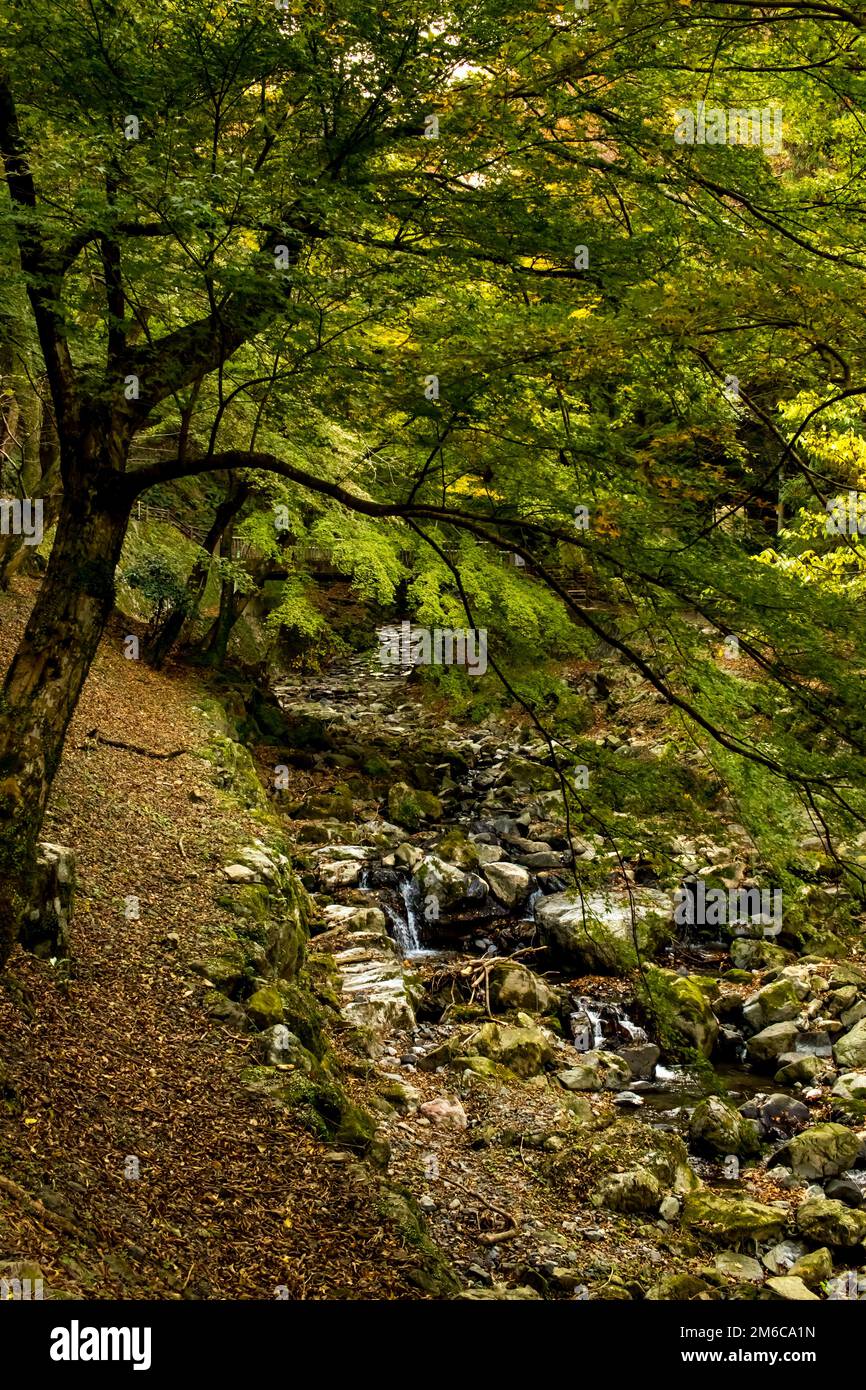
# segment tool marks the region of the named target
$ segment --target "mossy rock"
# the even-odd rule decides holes
[[[332,793],[315,793],[291,808],[288,813],[295,818],[314,820],[334,819],[340,821],[351,821],[353,814],[353,803],[350,789],[346,789]]]
[[[701,1234],[729,1245],[735,1245],[742,1241],[764,1241],[778,1238],[783,1232],[788,1217],[784,1211],[748,1198],[733,1198],[700,1191],[688,1195],[685,1199],[682,1213],[684,1224],[697,1229]]]
[[[207,979],[220,992],[232,999],[236,998],[245,993],[254,977],[256,964],[237,942],[227,943],[224,949],[191,962],[192,968]]]
[[[705,1280],[686,1273],[665,1275],[660,1281],[648,1290],[645,1296],[648,1301],[687,1301],[719,1297],[718,1291]]]
[[[826,1247],[822,1247],[803,1256],[795,1262],[789,1271],[790,1276],[800,1278],[809,1288],[814,1288],[822,1284],[831,1277],[833,1270],[833,1259],[831,1251]]]
[[[534,1076],[543,1070],[546,1065],[553,1062],[555,1055],[550,1041],[540,1029],[533,1027],[513,1027],[488,1021],[468,1041],[471,1052],[501,1064],[516,1075],[525,1078]]]
[[[861,1140],[848,1126],[827,1122],[809,1127],[791,1138],[778,1152],[776,1156],[780,1161],[790,1167],[797,1178],[811,1180],[836,1176],[857,1163],[861,1148]]]
[[[386,1188],[378,1202],[378,1213],[385,1225],[391,1227],[417,1256],[417,1264],[408,1276],[414,1284],[426,1292],[443,1297],[453,1296],[461,1290],[460,1282],[439,1250],[429,1236],[423,1214],[415,1198],[407,1191],[395,1188]]]
[[[218,899],[219,905],[232,910],[239,919],[238,937],[256,944],[262,951],[270,969],[279,978],[292,979],[303,966],[308,939],[309,898],[293,871],[283,872],[281,886],[277,890],[264,885],[238,885]]]
[[[393,764],[385,757],[375,751],[362,758],[361,769],[366,776],[376,779],[388,777],[393,773]]]
[[[696,980],[667,970],[649,966],[645,971],[649,992],[648,1006],[655,1017],[659,1038],[672,1055],[681,1056],[696,1052],[705,1058],[710,1058],[718,1036],[719,1025],[707,998],[707,993]]]
[[[274,986],[268,986],[257,989],[249,998],[246,1005],[249,1016],[255,1027],[262,1030],[284,1021],[283,1005],[279,991]]]
[[[298,1037],[304,1046],[319,1059],[324,1059],[329,1049],[325,1034],[326,1019],[323,1009],[314,997],[310,980],[303,975],[298,980],[290,982],[281,981],[276,985],[282,1009],[282,1020]]]
[[[227,737],[234,741],[238,741],[238,734],[236,720],[220,699],[208,694],[203,694],[196,699],[192,708],[202,714],[210,727],[223,737]]]
[[[866,1242],[866,1211],[850,1209],[838,1200],[823,1198],[808,1198],[797,1210],[797,1226],[799,1233],[812,1243],[821,1246],[851,1247]]]
[[[659,1180],[646,1169],[638,1167],[632,1170],[610,1174],[601,1180],[591,1195],[592,1204],[618,1213],[632,1213],[657,1210],[663,1194],[663,1189]]]
[[[250,752],[245,746],[229,737],[214,733],[200,755],[214,766],[214,780],[217,785],[228,792],[246,807],[268,813],[269,809],[266,796]]]
[[[216,899],[217,905],[246,922],[263,923],[267,921],[270,913],[270,891],[266,884],[238,884],[229,891],[221,893]]]
[[[757,1155],[760,1151],[760,1139],[756,1125],[739,1114],[736,1108],[716,1096],[708,1096],[695,1107],[690,1120],[689,1131],[693,1142],[705,1151],[721,1156],[736,1155],[744,1157]]]
[[[292,1110],[304,1127],[323,1141],[336,1143],[351,1150],[373,1156],[380,1144],[376,1121],[365,1111],[350,1101],[343,1090],[332,1078],[311,1076],[295,1073],[284,1080],[272,1093],[280,1102]],[[387,1161],[387,1155],[380,1149],[377,1156]]]
[[[390,788],[388,794],[388,815],[390,821],[408,830],[417,830],[427,821],[435,821],[441,819],[443,812],[442,803],[433,793],[413,788],[404,782],[396,782]]]
[[[440,858],[463,869],[476,870],[479,865],[479,853],[477,847],[460,831],[455,829],[448,832],[438,843],[435,847],[435,854]]]
[[[782,968],[795,960],[794,954],[764,939],[757,939],[746,937],[737,937],[731,944],[730,953],[733,964],[737,969],[750,971]]]

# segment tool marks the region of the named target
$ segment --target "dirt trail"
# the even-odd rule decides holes
[[[249,1042],[212,1023],[201,1007],[202,988],[185,967],[202,922],[214,919],[224,851],[238,842],[239,826],[208,779],[208,765],[192,755],[159,761],[89,740],[88,733],[162,752],[202,742],[192,709],[198,687],[183,673],[159,674],[123,658],[119,629],[104,642],[72,726],[43,837],[75,849],[80,887],[74,924],[74,958],[67,982],[53,966],[16,951],[0,999],[0,1260],[31,1260],[39,1263],[48,1289],[88,1298],[273,1298],[281,1285],[290,1298],[419,1298],[409,1277],[414,1259],[378,1220],[362,1165],[345,1162],[291,1123],[289,1116],[246,1092],[236,1079],[249,1059]],[[33,593],[25,588],[1,600],[0,665],[5,669]],[[134,895],[141,901],[139,920],[124,916],[124,898]],[[128,1156],[139,1159],[140,1178],[126,1177]]]

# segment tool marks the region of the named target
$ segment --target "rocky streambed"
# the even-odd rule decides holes
[[[307,780],[305,796],[281,801],[295,844],[295,861],[320,910],[311,950],[334,970],[339,1044],[357,1101],[374,1113],[388,1170],[424,1211],[431,1234],[467,1285],[463,1297],[815,1299],[866,1297],[866,971],[828,931],[769,940],[758,922],[722,937],[674,925],[674,891],[686,874],[714,876],[729,887],[754,884],[761,869],[743,828],[719,818],[713,835],[673,837],[670,873],[653,872],[639,852],[623,853],[607,825],[573,824],[544,740],[490,721],[470,730],[426,710],[403,674],[358,657],[315,682],[278,687],[286,745],[272,747]],[[816,872],[802,911],[839,891]],[[641,740],[640,757],[653,758],[652,741]],[[815,855],[805,834],[801,853]]]

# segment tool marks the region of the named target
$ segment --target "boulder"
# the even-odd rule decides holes
[[[864,1205],[864,1193],[859,1184],[850,1177],[840,1176],[832,1179],[826,1183],[825,1194],[828,1199],[839,1200],[846,1206],[857,1209]]]
[[[546,1014],[555,1006],[555,997],[543,979],[518,962],[504,959],[495,961],[488,974],[488,993],[492,1010],[499,1012],[507,1012],[513,1010],[522,1010],[532,1013]]]
[[[633,1079],[646,1080],[652,1079],[656,1065],[660,1056],[660,1048],[652,1043],[636,1043],[618,1048],[618,1054],[628,1065]]]
[[[297,1062],[300,1054],[306,1052],[299,1040],[283,1023],[277,1023],[264,1030],[259,1036],[257,1041],[266,1062],[270,1065],[289,1065]]]
[[[835,1059],[838,1065],[847,1070],[854,1070],[866,1066],[866,1018],[863,1018],[848,1032],[837,1041],[833,1050]]]
[[[508,1026],[491,1022],[485,1024],[473,1034],[466,1050],[504,1066],[518,1076],[526,1078],[536,1075],[554,1060],[555,1054],[550,1038],[542,1029],[534,1027]]]
[[[859,1137],[844,1125],[831,1123],[823,1123],[811,1127],[790,1139],[776,1154],[777,1159],[788,1166],[798,1178],[809,1180],[834,1177],[853,1165],[859,1156],[861,1145]]]
[[[809,1108],[800,1101],[787,1094],[776,1092],[765,1098],[753,1100],[740,1107],[740,1113],[746,1117],[755,1118],[759,1121],[761,1133],[769,1139],[780,1140],[798,1132],[808,1126],[812,1118]]]
[[[819,1246],[851,1247],[866,1240],[866,1212],[851,1210],[841,1202],[825,1198],[810,1197],[797,1210],[797,1228],[806,1239]]]
[[[402,1115],[413,1115],[418,1109],[421,1103],[421,1092],[415,1087],[396,1076],[389,1076],[378,1089],[378,1095]]]
[[[557,1080],[566,1090],[577,1091],[624,1090],[630,1086],[632,1078],[629,1066],[618,1054],[604,1051],[589,1051],[579,1055],[579,1060],[569,1067],[557,1072]]]
[[[803,1008],[803,1000],[809,994],[808,986],[801,980],[781,977],[761,989],[743,1006],[743,1016],[751,1028],[758,1032],[772,1024],[797,1019]]]
[[[388,794],[388,814],[391,821],[404,828],[413,831],[419,829],[424,822],[440,820],[443,814],[442,802],[433,793],[413,788],[404,782],[397,782],[390,787]]]
[[[840,1075],[833,1086],[831,1094],[846,1100],[866,1100],[866,1072],[847,1072]]]
[[[803,1256],[792,1265],[789,1274],[800,1279],[809,1287],[814,1287],[821,1284],[831,1277],[833,1268],[833,1259],[830,1250],[824,1246]]]
[[[270,1028],[274,1025],[282,1023],[284,1015],[283,1002],[279,992],[274,986],[265,986],[255,991],[246,1002],[247,1012],[254,1026],[262,1030]]]
[[[695,1145],[716,1155],[730,1155],[749,1156],[759,1152],[760,1146],[756,1124],[740,1115],[736,1109],[716,1096],[709,1096],[699,1103],[693,1111],[689,1125],[690,1138]]]
[[[333,862],[320,862],[318,869],[320,886],[326,892],[330,893],[345,888],[356,887],[360,880],[363,865],[353,860],[346,859]]]
[[[822,1070],[822,1060],[813,1054],[786,1053],[777,1059],[780,1065],[773,1079],[781,1086],[792,1086],[798,1083],[806,1085],[811,1085]]]
[[[793,1051],[799,1030],[793,1022],[785,1021],[770,1025],[750,1038],[746,1045],[749,1058],[752,1062],[762,1065],[773,1065],[780,1056]]]
[[[645,1296],[647,1301],[673,1301],[682,1302],[708,1298],[714,1294],[713,1286],[706,1281],[690,1274],[666,1274],[659,1282],[648,1289]]]
[[[765,1288],[770,1291],[776,1299],[788,1301],[819,1301],[817,1295],[810,1290],[801,1278],[789,1274],[785,1276],[773,1276],[766,1281]]]
[[[751,1256],[733,1251],[722,1251],[715,1259],[715,1268],[720,1274],[743,1281],[762,1283],[764,1278],[764,1272],[759,1262]]]
[[[654,1175],[644,1168],[637,1168],[630,1171],[614,1173],[603,1178],[593,1191],[590,1199],[593,1205],[622,1213],[632,1213],[642,1211],[654,1211],[659,1205],[663,1191],[661,1183]]]
[[[483,870],[484,876],[497,899],[509,908],[516,908],[525,898],[529,890],[531,879],[527,870],[519,865],[504,861],[485,864]]]
[[[434,855],[426,855],[416,870],[414,881],[426,910],[432,899],[436,902],[436,916],[441,917],[464,906],[469,899],[483,897],[488,889],[483,880]]]
[[[729,949],[734,968],[750,971],[780,968],[794,960],[792,953],[783,949],[768,941],[743,936],[734,939]]]
[[[684,1224],[694,1227],[709,1238],[729,1243],[744,1240],[761,1242],[777,1238],[786,1224],[786,1211],[751,1199],[722,1196],[698,1190],[686,1196],[683,1209]]]
[[[695,979],[664,969],[652,969],[646,971],[663,1023],[670,1034],[673,1047],[682,1046],[698,1051],[704,1058],[711,1055],[719,1035],[719,1025],[705,993]]]
[[[536,908],[536,919],[542,938],[562,961],[588,971],[617,971],[635,968],[639,953],[642,958],[650,957],[671,932],[672,910],[668,895],[649,889],[638,889],[633,891],[634,923],[628,894],[585,894],[583,904],[570,893],[558,893],[545,898]]]
[[[437,1125],[447,1126],[460,1130],[466,1130],[468,1121],[465,1110],[459,1100],[443,1097],[439,1097],[424,1103],[420,1106],[420,1113]]]

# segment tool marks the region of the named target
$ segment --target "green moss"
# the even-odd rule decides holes
[[[307,1049],[320,1060],[326,1056],[328,1048],[325,1032],[326,1019],[323,1011],[313,996],[312,982],[303,975],[294,982],[279,982],[278,987],[284,1021],[291,1031],[295,1033]]]
[[[378,1205],[378,1211],[384,1223],[394,1228],[403,1240],[419,1257],[419,1263],[409,1276],[413,1283],[426,1292],[446,1297],[459,1291],[460,1282],[428,1234],[423,1214],[414,1197],[404,1189],[388,1188],[383,1192]]]
[[[264,987],[257,990],[252,994],[247,1002],[247,1010],[254,1024],[261,1030],[284,1021],[283,1005],[280,994],[275,987]]]
[[[416,830],[426,821],[440,819],[443,813],[441,801],[432,793],[412,788],[404,782],[399,782],[392,785],[388,793],[388,816],[392,822],[410,830]]]

